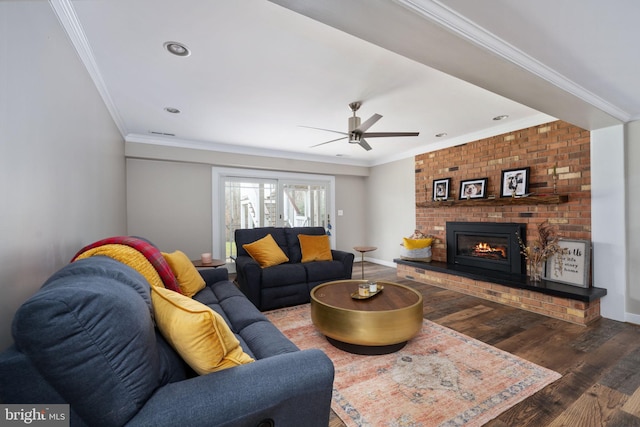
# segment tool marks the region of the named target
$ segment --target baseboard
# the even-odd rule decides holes
[[[364,260],[372,263],[382,265],[388,267],[397,268],[397,264],[396,263],[392,261],[388,261],[374,258],[368,257],[365,256]]]
[[[626,322],[635,324],[640,325],[640,315],[626,312],[628,313],[625,313],[625,320]]]

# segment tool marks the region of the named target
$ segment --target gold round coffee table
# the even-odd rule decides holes
[[[423,298],[419,292],[407,286],[387,281],[377,281],[378,287],[383,289],[372,297],[365,299],[352,298],[352,294],[357,295],[359,284],[368,282],[365,280],[343,280],[324,283],[317,286],[311,291],[311,318],[317,329],[324,334],[333,345],[346,351],[361,354],[384,354],[399,350],[420,331],[423,323]]]

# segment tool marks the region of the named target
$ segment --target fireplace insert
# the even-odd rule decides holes
[[[446,222],[447,263],[516,274],[526,274],[525,260],[521,253],[517,235],[526,242],[526,224],[516,223],[457,222]]]

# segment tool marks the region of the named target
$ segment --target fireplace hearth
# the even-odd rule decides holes
[[[446,222],[447,264],[462,265],[487,270],[518,274],[526,274],[525,258],[521,255],[518,236],[526,242],[526,224],[516,223],[457,222]]]

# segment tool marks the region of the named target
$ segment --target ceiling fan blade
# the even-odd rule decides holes
[[[304,126],[300,125],[299,127],[307,128],[312,129],[318,130],[331,132],[340,134],[345,135],[349,135],[348,133],[334,130],[321,128],[306,126]]]
[[[353,130],[356,131],[363,133],[374,124],[383,117],[379,114],[375,114],[372,116],[364,122],[360,124],[360,126]]]
[[[363,139],[359,139],[361,140],[358,143],[359,145],[367,151],[369,151],[373,148]]]
[[[402,137],[415,136],[419,136],[419,132],[373,132],[371,133],[365,133],[364,132],[363,137]]]
[[[347,139],[347,137],[343,137],[339,138],[332,140],[321,143],[311,146],[309,147],[312,148],[317,147],[323,145],[333,142],[338,141],[343,139]]]

